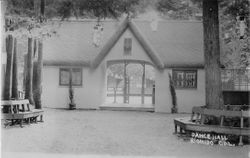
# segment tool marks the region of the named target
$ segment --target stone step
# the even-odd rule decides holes
[[[116,104],[104,104],[106,105],[102,105],[98,108],[101,110],[105,110],[120,111],[137,111],[150,112],[154,112],[154,106],[152,105],[144,105],[146,106],[140,105],[131,105],[125,104],[127,105],[121,104],[122,105]]]

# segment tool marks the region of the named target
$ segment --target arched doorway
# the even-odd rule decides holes
[[[114,61],[107,61],[107,90],[106,103],[124,104],[131,105],[154,105],[155,101],[155,74],[153,65],[149,62],[137,60],[118,60]]]

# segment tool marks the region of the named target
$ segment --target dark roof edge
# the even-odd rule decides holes
[[[45,60],[44,62],[43,60],[43,65],[46,66],[75,66],[88,67],[90,66],[90,62],[82,61],[59,61],[49,60]]]
[[[164,68],[168,69],[166,68],[191,68],[204,69],[205,68],[204,64],[199,63],[195,64],[191,64],[193,63],[189,64],[166,64],[165,63]]]
[[[89,67],[91,66],[90,61],[60,61],[48,60],[44,60],[43,63],[44,66],[74,66]],[[173,63],[175,64],[165,64],[163,68],[163,69],[174,68],[179,68],[184,69],[189,68],[204,69],[204,64],[199,63],[195,64],[184,64],[178,63],[180,64],[175,63],[177,64]],[[123,61],[125,60],[120,60]],[[119,61],[118,59],[117,61]]]
[[[95,58],[92,63],[91,66],[95,68],[99,65],[104,58],[109,52],[116,43],[123,33],[124,33],[128,26],[128,18],[125,18],[125,19],[122,23],[118,28],[118,29],[111,37],[108,41],[103,47],[100,52]]]
[[[142,46],[143,48],[149,56],[154,63],[159,69],[163,69],[164,68],[164,64],[161,59],[158,55],[157,53],[146,39],[140,31],[136,26],[133,21],[129,21],[128,26],[129,24],[129,27],[139,42]]]

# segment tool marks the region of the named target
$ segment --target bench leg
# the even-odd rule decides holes
[[[23,128],[23,119],[20,119],[20,127]]]
[[[11,119],[11,125],[14,125],[14,121],[15,120]]]
[[[37,123],[37,117],[35,117],[35,123]]]
[[[40,122],[44,122],[43,119],[43,115],[40,115]]]
[[[175,134],[177,134],[177,125],[175,123]]]
[[[5,127],[6,129],[9,124],[8,120],[5,119],[4,127]]]
[[[239,136],[239,144],[237,145],[242,146],[243,146],[243,140],[242,136]]]

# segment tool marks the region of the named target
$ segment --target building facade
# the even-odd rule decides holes
[[[103,106],[108,106],[119,105],[127,107],[139,106],[143,108],[150,107],[156,112],[171,112],[172,104],[172,99],[170,89],[170,76],[175,86],[178,112],[191,112],[192,107],[205,105],[205,75],[203,65],[204,61],[203,56],[203,30],[201,22],[191,21],[159,21],[157,27],[153,29],[150,26],[150,22],[145,21],[125,19],[121,22],[112,20],[101,21],[102,28],[98,28],[95,21],[88,20],[80,21],[72,21],[64,22],[58,30],[58,36],[53,37],[44,41],[44,53],[43,86],[42,101],[44,107],[59,108],[68,108],[69,98],[69,81],[71,75],[73,85],[76,108],[87,109],[98,109]]]

